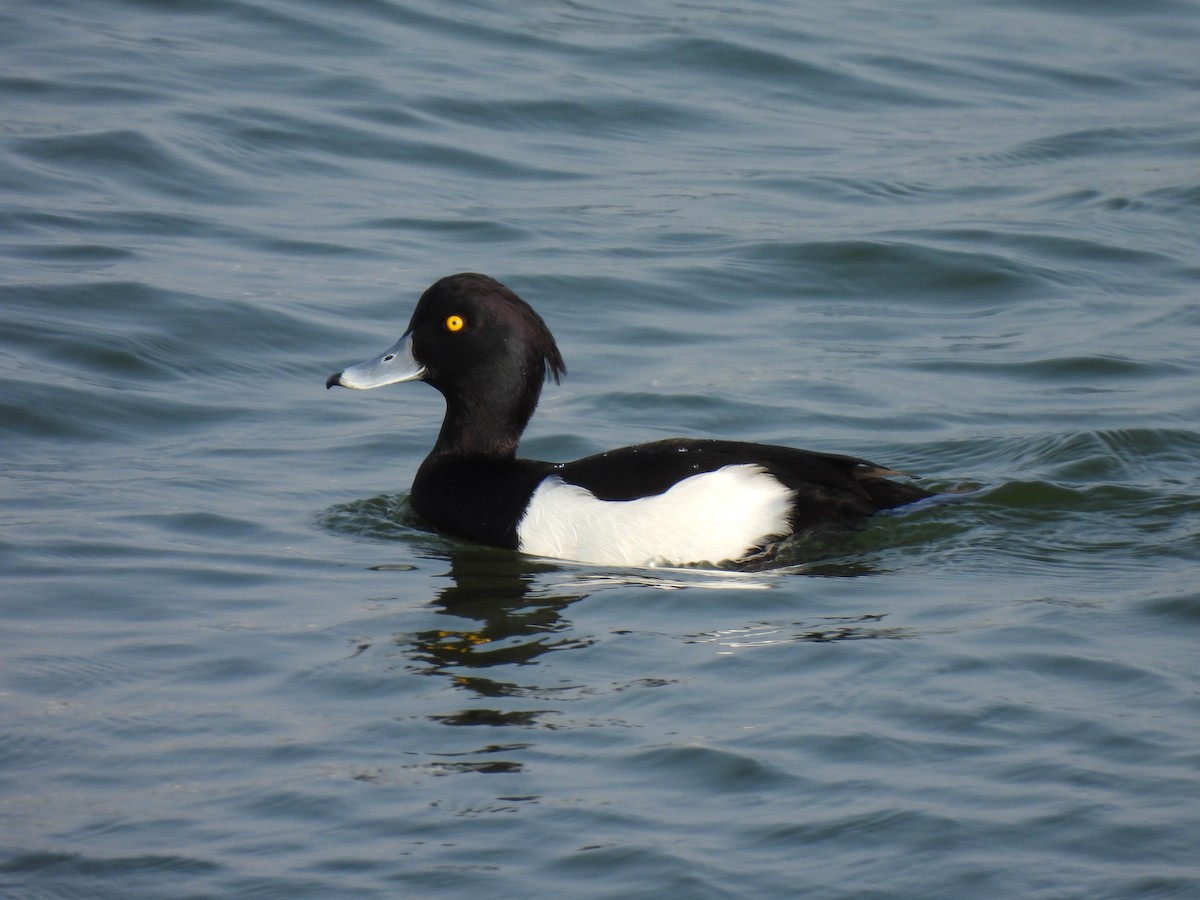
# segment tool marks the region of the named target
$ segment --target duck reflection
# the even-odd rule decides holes
[[[446,584],[433,599],[434,608],[455,622],[443,628],[410,633],[396,639],[423,674],[438,674],[452,678],[454,683],[482,698],[543,695],[554,689],[533,687],[495,678],[491,673],[535,665],[547,653],[592,646],[596,639],[577,635],[565,613],[572,604],[606,588],[637,585],[663,590],[702,589],[770,590],[788,573],[843,577],[864,574],[864,567],[831,565],[815,571],[813,566],[748,570],[686,569],[604,570],[557,561],[545,560],[472,544],[456,543],[430,548],[429,556],[447,560]],[[489,712],[444,718],[448,724],[497,724]]]
[[[562,566],[519,555],[471,545],[458,545],[447,554],[449,569],[444,577],[447,582],[432,601],[437,610],[456,622],[445,627],[405,635],[397,642],[408,646],[408,654],[422,673],[445,675],[480,698],[527,696],[538,689],[489,676],[489,671],[513,672],[516,668],[534,665],[546,653],[588,646],[594,641],[570,634],[571,623],[562,615],[569,605],[592,592],[578,582],[563,578]],[[505,714],[489,710],[471,710],[438,719],[448,724],[532,724],[529,710]]]
[[[573,603],[610,588],[634,585],[662,590],[732,589],[737,591],[772,590],[790,582],[798,570],[759,572],[706,570],[606,570],[535,558],[473,545],[440,543],[424,555],[449,563],[430,607],[447,621],[444,626],[404,633],[392,638],[417,673],[442,677],[466,693],[463,700],[423,714],[424,720],[441,725],[482,729],[450,739],[455,749],[422,751],[426,759],[419,766],[438,775],[459,774],[517,775],[525,770],[537,731],[577,728],[563,703],[597,691],[597,686],[562,683],[563,666],[555,665],[556,680],[551,684],[536,671],[546,654],[594,646],[601,638],[583,634],[568,612]],[[726,654],[790,643],[822,643],[881,638],[900,639],[914,636],[904,629],[888,627],[881,612],[769,624],[760,622],[677,636],[688,644],[712,644],[717,654]],[[671,681],[639,677],[600,690],[663,687]],[[829,575],[849,576],[844,569]]]
[[[387,537],[401,537],[420,557],[445,570],[434,578],[434,593],[427,608],[444,621],[431,627],[395,633],[390,640],[406,660],[408,671],[442,678],[462,692],[462,700],[420,716],[438,725],[482,727],[487,736],[474,747],[474,740],[440,752],[426,750],[424,766],[438,774],[465,772],[491,774],[520,772],[531,730],[570,728],[562,702],[594,691],[596,686],[565,683],[561,679],[563,666],[554,666],[555,677],[537,676],[547,654],[591,647],[605,637],[588,635],[570,615],[571,605],[608,589],[638,587],[667,591],[698,590],[768,591],[793,583],[796,575],[853,576],[872,571],[852,559],[828,560],[830,544],[813,536],[781,546],[772,556],[735,569],[608,568],[539,558],[443,538],[420,529],[419,524],[396,514],[406,508],[401,500],[383,505],[392,522]],[[797,621],[769,627],[761,623],[677,636],[688,643],[717,643],[723,651],[786,641],[841,640],[872,636],[880,627],[879,616],[863,616],[853,620],[840,618],[825,629]],[[669,682],[633,677],[616,688],[660,686]],[[380,571],[412,571],[415,565],[378,565]],[[381,526],[373,525],[369,535],[379,538]]]

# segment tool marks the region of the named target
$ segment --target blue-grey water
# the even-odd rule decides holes
[[[13,897],[1190,898],[1200,896],[1200,7],[1197,0],[854,3],[428,0],[50,0],[0,6],[0,894]],[[526,558],[421,531],[406,507],[407,488],[440,423],[440,396],[420,383],[364,394],[324,391],[325,375],[391,344],[428,283],[462,269],[489,272],[529,299],[556,333],[571,375],[547,390],[522,452],[557,460],[669,435],[723,436],[865,455],[962,493],[872,521],[860,531],[809,536],[764,572],[622,570]]]

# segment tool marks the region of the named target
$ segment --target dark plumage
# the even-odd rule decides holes
[[[447,412],[433,450],[418,469],[410,498],[415,511],[439,530],[482,543],[593,562],[631,564],[715,562],[751,554],[773,540],[824,523],[847,523],[930,496],[930,491],[885,477],[900,474],[859,458],[736,441],[671,439],[616,449],[564,464],[516,458],[517,444],[535,408],[546,376],[559,380],[566,369],[553,337],[539,315],[512,291],[488,276],[468,273],[442,278],[421,296],[404,337],[383,355],[330,376],[326,385],[366,389],[405,380],[424,380],[444,394]]]

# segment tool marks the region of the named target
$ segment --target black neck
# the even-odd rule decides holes
[[[491,458],[513,458],[521,436],[535,408],[540,390],[539,383],[532,392],[514,400],[502,401],[499,392],[488,390],[471,393],[464,392],[446,397],[447,408],[440,432],[432,453],[439,456],[479,456]]]

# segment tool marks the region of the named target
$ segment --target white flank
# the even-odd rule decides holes
[[[684,479],[662,494],[628,501],[601,501],[585,488],[565,483],[557,476],[548,477],[538,486],[518,527],[519,549],[527,554],[586,562],[627,566],[676,565],[739,559],[763,544],[767,539],[788,533],[792,492],[758,465],[733,465]]]

